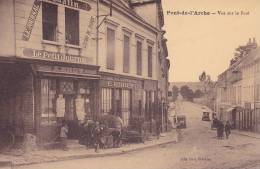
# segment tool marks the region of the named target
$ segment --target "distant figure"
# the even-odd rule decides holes
[[[222,121],[219,121],[219,132],[220,136],[219,134],[220,137],[218,138],[223,139],[224,131],[224,125]]]
[[[227,121],[225,127],[226,140],[227,138],[228,140],[230,133],[231,135],[231,126],[229,122],[230,121]]]
[[[217,137],[218,139],[222,139],[223,138],[224,130],[224,125],[222,121],[217,119],[216,118],[217,128]]]
[[[111,133],[113,137],[114,147],[119,147],[120,145],[121,139],[121,135],[122,131],[123,123],[122,119],[117,115],[115,118],[114,125],[116,126],[114,126],[115,128],[113,132]]]
[[[68,150],[67,144],[68,130],[68,126],[65,120],[64,121],[63,119],[62,124],[60,131],[60,137],[61,145],[63,150],[66,151]]]
[[[100,145],[101,141],[102,133],[100,124],[97,120],[95,123],[95,127],[94,127],[92,132],[93,134],[94,142],[95,152],[99,152]]]

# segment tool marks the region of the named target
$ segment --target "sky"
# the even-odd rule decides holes
[[[260,46],[260,0],[162,0],[165,24],[164,28],[166,32],[165,36],[167,40],[168,53],[171,64],[169,75],[169,82],[198,81],[198,76],[204,71],[211,76],[211,79],[216,80],[218,75],[228,68],[230,59],[232,59],[236,48],[240,45],[245,45],[249,39],[255,37]],[[167,10],[172,12],[177,11],[202,11],[216,13],[211,15],[187,15],[167,14]],[[219,15],[217,11],[223,11],[226,15]],[[230,12],[230,16],[226,14]],[[241,13],[243,10],[243,16]]]

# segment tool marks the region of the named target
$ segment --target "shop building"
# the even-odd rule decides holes
[[[0,40],[6,43],[1,43],[0,51],[1,79],[6,79],[0,83],[1,93],[0,105],[1,103],[0,118],[1,124],[14,126],[17,133],[21,135],[27,133],[35,135],[39,144],[54,141],[58,136],[60,124],[62,120],[68,121],[70,127],[69,134],[69,138],[77,138],[76,132],[78,128],[78,121],[82,120],[86,117],[95,119],[98,113],[99,101],[99,89],[98,87],[100,78],[99,69],[95,62],[95,57],[92,51],[96,49],[91,45],[92,41],[88,36],[94,32],[95,12],[95,2],[91,2],[72,0],[73,1],[33,0],[16,0],[14,1],[1,1],[0,8],[1,15],[0,20],[3,23]]]
[[[28,133],[36,136],[37,143],[44,144],[57,140],[61,120],[66,120],[69,124],[69,139],[77,139],[78,122],[87,118],[95,120],[105,114],[115,114],[121,116],[124,126],[129,126],[134,119],[145,119],[147,132],[155,132],[155,121],[160,119],[160,125],[164,125],[163,117],[166,113],[165,108],[159,109],[163,96],[167,94],[167,84],[168,68],[162,71],[167,74],[161,83],[162,69],[167,62],[166,57],[161,51],[166,49],[166,43],[163,50],[159,45],[163,39],[163,34],[161,29],[162,11],[160,1],[149,2],[148,5],[153,7],[155,15],[152,20],[147,21],[135,11],[139,6],[133,7],[131,3],[124,1],[114,1],[112,7],[113,15],[105,17],[99,28],[99,39],[96,35],[96,25],[97,5],[96,1],[71,0],[67,1],[41,0],[15,0],[13,1],[0,1],[0,23],[5,23],[0,34],[0,40],[7,43],[0,43],[0,75],[3,80],[0,84],[1,93],[0,102],[0,117],[1,125],[13,125],[20,135]],[[110,10],[110,1],[102,0],[99,4],[99,16],[107,15]],[[98,38],[98,49],[96,44]]]

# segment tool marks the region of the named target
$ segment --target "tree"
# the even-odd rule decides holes
[[[194,95],[193,90],[192,90],[186,85],[182,86],[180,89],[180,93],[184,99],[188,100],[189,101],[193,101],[193,99]]]
[[[179,94],[179,88],[178,87],[174,85],[172,88],[172,97],[173,101],[176,101]]]
[[[199,98],[203,96],[203,92],[199,89],[197,89],[194,93],[194,98]]]

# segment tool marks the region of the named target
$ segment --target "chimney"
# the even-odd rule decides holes
[[[253,47],[256,48],[258,46],[256,41],[254,36],[253,39]]]
[[[251,44],[251,38],[249,38],[249,40],[248,44]]]

